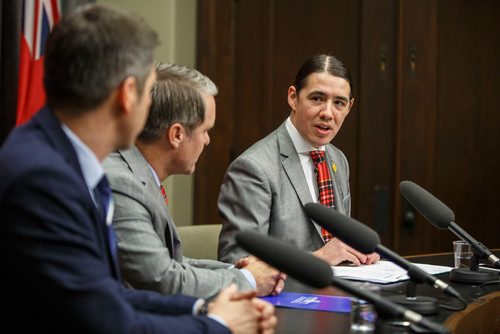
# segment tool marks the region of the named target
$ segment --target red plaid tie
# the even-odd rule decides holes
[[[332,180],[329,171],[327,163],[325,160],[325,151],[311,151],[310,154],[313,161],[315,165],[315,172],[317,177],[317,181],[319,193],[319,202],[323,205],[333,208],[335,207],[335,203],[334,190]],[[333,237],[328,231],[323,228],[321,229],[323,240],[324,238],[325,243],[332,239]]]
[[[160,184],[160,187],[161,193],[164,199],[167,206],[168,206],[168,200],[166,192],[164,187],[162,187],[164,186]]]

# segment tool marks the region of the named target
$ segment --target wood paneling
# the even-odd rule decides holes
[[[469,1],[440,0],[439,5],[438,48],[438,102],[436,150],[435,178],[436,182],[435,194],[455,212],[456,222],[473,236],[489,247],[500,247],[499,223],[500,217],[499,191],[500,187],[500,64],[500,1],[480,0],[471,5]],[[436,241],[441,249],[449,250],[450,241],[457,238],[449,233],[444,233]]]
[[[455,211],[458,224],[489,247],[500,247],[500,239],[497,232],[500,213],[496,192],[500,187],[500,112],[500,76],[498,62],[500,58],[499,28],[500,0],[490,0],[317,0],[199,0],[199,19],[198,68],[212,78],[221,89],[217,102],[217,119],[211,143],[198,163],[195,181],[195,217],[198,223],[218,223],[216,201],[225,170],[231,161],[252,144],[276,128],[289,114],[286,92],[302,62],[313,53],[327,52],[335,55],[350,67],[354,78],[355,106],[333,143],[345,152],[350,162],[353,203],[352,216],[377,230],[384,244],[404,255],[451,250],[451,240],[457,238],[448,231],[437,230],[399,196],[399,182],[408,178],[430,191]]]
[[[434,191],[435,181],[435,167],[436,155],[435,150],[436,130],[437,92],[437,55],[436,51],[437,23],[437,15],[436,0],[407,0],[401,2],[399,14],[400,29],[399,34],[399,57],[398,112],[399,119],[398,130],[398,140],[400,144],[397,161],[398,169],[396,177],[401,180],[411,180],[430,191]],[[403,209],[401,213],[396,219],[394,227],[395,235],[395,248],[405,255],[411,254],[416,250],[423,252],[431,252],[434,241],[435,228],[423,220],[421,216],[417,214],[414,222],[402,219],[409,214]],[[397,203],[396,208],[402,207]],[[402,208],[406,208],[403,201]]]
[[[206,147],[197,164],[195,174],[194,209],[194,224],[211,224],[219,222],[216,203],[219,189],[226,169],[230,162],[230,152],[235,135],[232,124],[233,118],[234,93],[237,88],[234,77],[234,47],[232,43],[234,34],[234,1],[217,1],[207,0],[198,2],[198,53],[197,60],[199,69],[216,83],[219,89],[219,93],[216,99],[217,107],[215,128],[210,132],[211,144]]]
[[[376,0],[363,2],[361,14],[361,34],[360,41],[361,47],[360,68],[360,93],[357,99],[359,120],[358,144],[359,166],[352,178],[358,178],[359,182],[353,199],[357,204],[357,209],[353,215],[357,219],[376,229],[381,236],[383,244],[392,245],[392,232],[391,228],[394,191],[394,174],[395,120],[396,107],[395,100],[395,84],[397,65],[396,43],[397,39],[397,1]]]

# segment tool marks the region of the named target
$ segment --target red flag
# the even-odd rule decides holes
[[[19,76],[17,110],[17,116],[16,125],[21,124],[30,119],[45,103],[45,94],[43,86],[43,58],[45,47],[45,43],[49,33],[56,22],[58,22],[60,17],[60,7],[59,0],[23,0],[23,8],[22,31],[20,45],[20,53]]]

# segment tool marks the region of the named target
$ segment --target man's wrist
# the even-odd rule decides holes
[[[206,316],[211,319],[219,323],[219,324],[228,328],[228,326],[225,320],[219,316],[212,314],[208,314],[209,303],[210,302],[200,298],[195,303],[193,309],[194,309],[194,313],[192,314],[199,316]]]

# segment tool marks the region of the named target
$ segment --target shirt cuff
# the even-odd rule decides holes
[[[200,298],[198,299],[197,299],[193,305],[192,310],[192,314],[194,315],[198,315],[200,314],[200,310],[203,305],[205,305],[206,301],[204,299]]]
[[[201,298],[198,298],[193,305],[192,314],[196,316],[206,316],[211,319],[217,322],[221,325],[227,328],[228,328],[227,322],[219,316],[211,314],[206,314],[206,309],[205,307],[205,312],[201,312],[205,305],[206,307],[208,302]]]
[[[251,272],[246,269],[240,269],[240,270],[244,276],[245,276],[252,287],[254,289],[256,289],[257,288],[256,283],[256,281],[254,277],[251,273]]]

